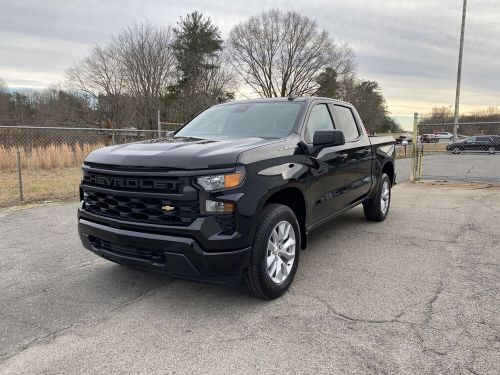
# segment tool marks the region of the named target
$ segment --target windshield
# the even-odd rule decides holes
[[[286,137],[293,131],[293,127],[303,103],[301,102],[290,102],[279,102],[232,104],[212,107],[203,112],[192,120],[176,133],[174,137],[187,137],[207,139],[249,138],[253,137],[277,139]]]

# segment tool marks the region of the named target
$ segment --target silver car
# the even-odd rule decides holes
[[[451,140],[453,138],[453,134],[449,132],[434,132],[435,136],[439,139],[444,139]]]

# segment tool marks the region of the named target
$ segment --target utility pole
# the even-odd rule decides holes
[[[467,0],[463,0],[463,7],[461,29],[460,41],[459,52],[459,57],[457,75],[456,93],[455,104],[454,118],[453,133],[453,141],[456,142],[458,135],[459,112],[460,92],[461,80],[462,62],[463,50],[464,38],[465,26],[466,12]]]
[[[418,142],[418,123],[419,115],[418,113],[414,113],[413,131],[412,144],[412,148],[413,152],[412,159],[410,175],[410,181],[414,182],[415,181],[417,180],[417,170],[418,166],[417,159],[418,146],[417,148]],[[406,151],[406,144],[405,146],[405,153]]]

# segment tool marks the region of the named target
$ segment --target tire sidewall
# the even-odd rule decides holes
[[[257,258],[257,262],[259,269],[259,277],[261,282],[261,286],[265,294],[271,297],[276,297],[281,295],[288,289],[294,278],[298,265],[301,245],[300,240],[301,236],[300,229],[298,222],[292,210],[285,206],[280,205],[278,206],[271,206],[273,211],[273,216],[267,225],[264,236],[254,243],[254,254]],[[273,282],[267,271],[267,245],[272,231],[279,222],[284,220],[288,221],[292,226],[295,232],[296,241],[296,245],[294,263],[288,276],[284,282],[280,284]]]

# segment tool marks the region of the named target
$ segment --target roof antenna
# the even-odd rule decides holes
[[[298,97],[292,93],[291,92],[288,96],[288,100],[291,101],[292,101]]]

